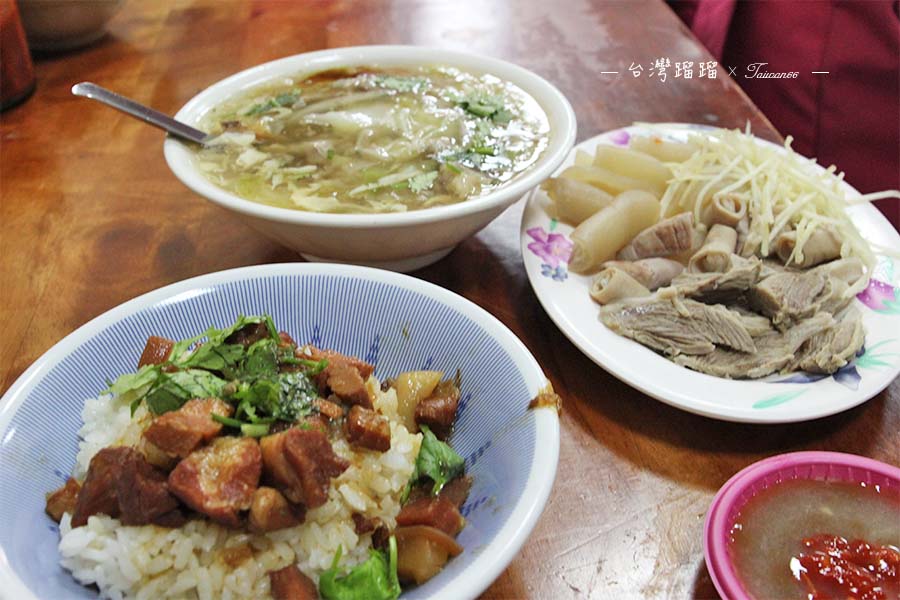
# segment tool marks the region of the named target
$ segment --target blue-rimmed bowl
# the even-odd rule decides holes
[[[528,403],[547,383],[535,359],[513,333],[483,309],[445,289],[407,276],[361,267],[319,264],[287,264],[248,267],[197,277],[150,292],[105,313],[71,333],[36,361],[11,387],[0,402],[0,589],[11,598],[92,598],[97,593],[80,585],[59,564],[57,526],[44,514],[44,493],[60,486],[74,465],[83,401],[100,393],[106,380],[134,369],[148,334],[179,339],[194,335],[212,325],[225,326],[239,314],[271,313],[278,327],[291,333],[298,342],[308,342],[364,358],[375,364],[380,378],[418,367],[462,372],[462,396],[453,445],[464,458],[475,482],[463,512],[469,522],[457,540],[466,549],[432,580],[405,593],[404,598],[468,598],[477,596],[504,570],[528,536],[546,503],[555,476],[559,447],[558,415],[549,409],[528,410]]]

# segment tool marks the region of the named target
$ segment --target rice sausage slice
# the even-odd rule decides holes
[[[170,455],[184,458],[203,444],[214,438],[221,432],[223,425],[212,419],[212,413],[229,418],[234,410],[228,403],[216,398],[205,398],[203,399],[192,399],[176,410],[165,413],[156,418],[144,432],[143,437],[157,448]]]
[[[254,438],[220,437],[207,446],[192,453],[178,464],[168,477],[169,489],[189,507],[227,526],[237,527],[241,524],[239,512],[250,508],[262,471],[262,456],[259,445]]]
[[[315,583],[308,577],[301,572],[294,563],[281,569],[269,572],[270,584],[272,597],[276,600],[319,600],[318,590]]]

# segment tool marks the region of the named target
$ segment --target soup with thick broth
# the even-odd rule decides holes
[[[203,126],[217,137],[197,151],[200,167],[212,182],[248,200],[279,207],[330,213],[381,213],[400,212],[456,203],[487,194],[510,181],[537,160],[547,145],[549,122],[537,102],[517,86],[490,75],[478,75],[447,67],[387,68],[354,67],[276,80],[248,90],[216,107],[205,116]]]

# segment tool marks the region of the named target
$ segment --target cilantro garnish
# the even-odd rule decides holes
[[[264,113],[276,107],[286,107],[291,106],[296,103],[299,98],[299,92],[289,92],[281,94],[262,103],[258,103],[254,105],[242,114],[245,116],[252,116]]]
[[[344,574],[339,575],[338,564],[342,555],[343,547],[339,546],[333,559],[331,567],[322,573],[319,580],[319,594],[326,600],[396,600],[402,592],[397,573],[398,557],[396,537],[389,537],[387,552],[369,549],[369,560],[357,565]]]
[[[447,444],[439,440],[427,426],[422,425],[423,439],[416,461],[414,470],[403,496],[402,501],[406,499],[413,484],[423,477],[427,477],[433,482],[432,495],[437,495],[446,483],[462,475],[464,471],[464,459]]]
[[[407,92],[417,93],[429,83],[425,78],[417,77],[392,76],[384,75],[380,75],[375,77],[375,84],[381,87],[394,90],[402,93]]]
[[[414,176],[407,180],[409,189],[416,194],[432,187],[438,175],[438,171],[431,171]]]
[[[293,347],[283,344],[271,318],[264,316],[241,316],[230,326],[222,329],[210,328],[200,335],[182,340],[175,344],[168,360],[161,364],[144,366],[138,372],[123,375],[109,385],[108,392],[119,394],[133,394],[132,414],[143,401],[154,415],[178,409],[192,398],[218,397],[235,406],[233,418],[214,415],[213,419],[227,426],[240,429],[243,435],[258,437],[267,434],[272,423],[279,420],[293,422],[316,411],[313,403],[319,393],[312,377],[327,367],[327,360],[313,361],[295,356]],[[245,327],[264,323],[266,335],[248,346],[228,341],[234,333]]]
[[[511,112],[505,107],[503,98],[499,96],[491,95],[481,92],[473,92],[463,97],[457,101],[460,107],[471,114],[484,118],[488,118],[495,123],[500,124],[505,124],[509,122],[513,116]]]

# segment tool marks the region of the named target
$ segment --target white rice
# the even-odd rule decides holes
[[[124,526],[117,520],[104,515],[91,516],[85,526],[71,529],[69,513],[60,522],[62,565],[84,584],[96,584],[103,598],[270,598],[268,572],[294,563],[315,581],[329,567],[339,546],[343,547],[342,566],[354,565],[366,559],[371,545],[370,536],[357,536],[351,516],[355,511],[370,517],[378,517],[392,528],[400,508],[400,496],[413,471],[422,436],[409,433],[396,417],[397,399],[394,390],[382,393],[374,376],[367,382],[376,399],[375,407],[391,420],[391,449],[387,452],[356,451],[341,439],[333,444],[335,452],[351,462],[351,467],[332,481],[327,504],[307,512],[304,524],[266,534],[252,534],[229,529],[207,520],[193,520],[177,530],[153,526]],[[109,445],[135,445],[151,417],[142,406],[131,420],[128,399],[105,395],[86,401],[74,476],[82,479],[93,455]]]

